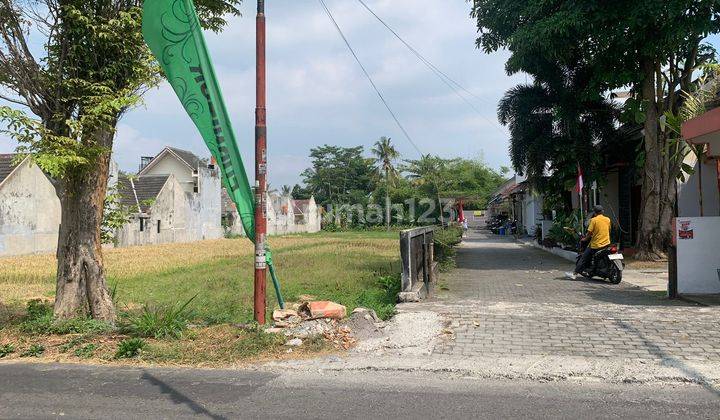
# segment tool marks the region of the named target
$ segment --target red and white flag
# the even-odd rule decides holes
[[[577,175],[576,186],[575,190],[577,193],[581,193],[584,187],[583,174],[582,170],[579,164],[577,166]]]

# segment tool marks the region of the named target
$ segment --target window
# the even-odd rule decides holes
[[[160,233],[161,231],[161,220],[157,220],[157,233]]]
[[[145,219],[143,218],[141,218],[139,219],[140,223],[140,232],[143,232],[145,229]]]

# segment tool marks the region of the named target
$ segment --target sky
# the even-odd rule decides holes
[[[487,55],[475,48],[476,28],[469,15],[470,5],[463,1],[431,0],[366,0],[367,4],[404,38],[439,68],[473,93],[472,108],[445,85],[355,0],[327,0],[328,5],[362,61],[421,152],[447,157],[481,158],[494,168],[509,164],[507,131],[497,123],[496,110],[497,102],[508,88],[526,80],[522,75],[508,77],[503,69],[508,54],[503,52]],[[312,147],[327,144],[343,146],[364,146],[368,151],[381,135],[390,137],[404,158],[417,159],[418,153],[395,124],[316,0],[268,0],[266,4],[268,21],[268,158],[269,178],[272,186],[301,183],[300,173],[310,165],[309,152]],[[254,154],[255,0],[246,0],[241,8],[243,16],[230,19],[228,26],[221,34],[206,33],[207,42],[240,146],[248,173],[252,175]],[[146,93],[144,105],[127,113],[119,124],[113,156],[123,170],[136,172],[141,156],[154,156],[166,145],[190,150],[203,157],[210,156],[202,140],[167,83]],[[0,138],[0,153],[11,152],[15,146],[8,138]]]

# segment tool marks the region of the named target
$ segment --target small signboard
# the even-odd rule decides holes
[[[678,239],[683,240],[690,240],[694,239],[694,232],[691,220],[681,220],[678,224],[679,227],[678,232]]]

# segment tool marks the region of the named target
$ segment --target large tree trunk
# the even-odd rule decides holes
[[[70,318],[89,313],[94,319],[115,323],[116,318],[114,305],[106,284],[100,235],[100,231],[103,215],[103,207],[109,173],[110,154],[106,153],[99,157],[95,165],[89,170],[61,181],[58,187],[62,210],[57,252],[58,261],[56,295],[54,313],[57,318]],[[112,144],[112,133],[104,132],[98,136],[101,144]]]
[[[663,137],[659,135],[659,115],[656,95],[655,74],[656,67],[652,60],[646,60],[641,63],[644,78],[641,88],[642,96],[646,106],[646,117],[644,125],[645,162],[643,172],[642,198],[637,246],[638,251],[637,258],[645,260],[656,260],[666,258],[665,249],[669,235],[674,203],[674,176],[671,172],[668,157],[663,151],[662,143]]]

